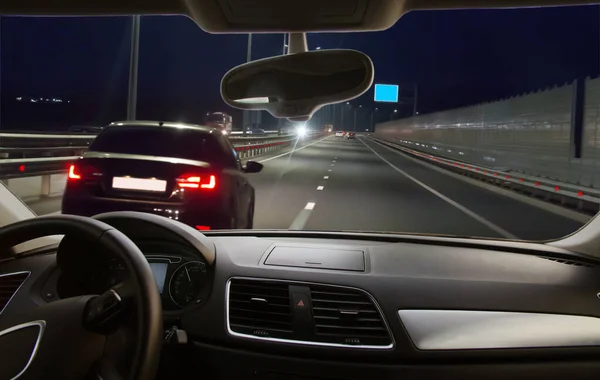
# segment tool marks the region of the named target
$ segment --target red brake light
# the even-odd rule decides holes
[[[90,179],[96,177],[102,176],[102,173],[94,167],[87,165],[83,164],[77,165],[73,164],[69,166],[68,179],[71,180],[78,180],[82,178]]]
[[[206,231],[204,230],[209,230],[211,229],[210,226],[197,225],[195,226],[197,230]]]
[[[185,175],[178,178],[175,180],[180,188],[191,188],[195,189],[199,188],[206,189],[214,189],[216,186],[216,175],[211,175],[201,176],[193,174]]]
[[[81,177],[81,175],[79,174],[77,169],[75,165],[71,165],[69,169],[68,178],[71,179],[80,179]]]

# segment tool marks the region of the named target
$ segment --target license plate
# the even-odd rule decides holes
[[[112,187],[116,189],[132,190],[143,191],[158,192],[162,192],[166,191],[167,181],[163,180],[153,179],[147,179],[127,177],[113,177]]]

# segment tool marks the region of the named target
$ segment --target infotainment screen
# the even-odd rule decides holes
[[[154,276],[158,286],[159,291],[162,295],[168,267],[168,263],[154,262],[150,262],[149,264]]]

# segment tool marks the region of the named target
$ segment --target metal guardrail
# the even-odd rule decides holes
[[[600,209],[600,190],[545,178],[522,174],[507,168],[493,168],[476,165],[462,161],[453,160],[426,152],[404,146],[398,143],[375,137],[370,138],[375,141],[392,148],[401,151],[421,160],[459,174],[476,179],[540,199],[584,212],[588,214],[596,214]]]
[[[76,160],[87,150],[96,135],[67,135],[0,133],[0,175],[0,179],[8,179],[22,177],[31,177],[64,173],[72,161]],[[291,146],[298,139],[296,135],[279,136],[244,137],[240,136],[229,137],[241,159],[246,159]],[[322,134],[316,133],[305,137],[313,138]],[[44,143],[53,142],[54,144],[39,146]],[[67,145],[75,142],[80,145]],[[35,155],[35,157],[28,157],[28,154]]]
[[[28,150],[34,152],[38,150],[57,151],[63,151],[71,149],[86,149],[97,136],[94,134],[56,134],[28,133],[0,133],[0,158],[9,158],[6,153],[14,153]],[[282,135],[282,136],[270,134],[258,135],[248,135],[244,136],[235,134],[230,136],[230,140],[235,141],[249,141],[277,139],[293,135]]]

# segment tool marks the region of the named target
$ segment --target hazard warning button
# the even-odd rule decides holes
[[[308,295],[303,293],[293,293],[293,304],[295,309],[303,309],[308,308],[309,304]]]
[[[311,322],[312,318],[310,291],[308,290],[305,292],[300,292],[292,290],[292,296],[293,308],[294,320],[297,322]],[[313,328],[308,325],[303,327],[309,328]]]

